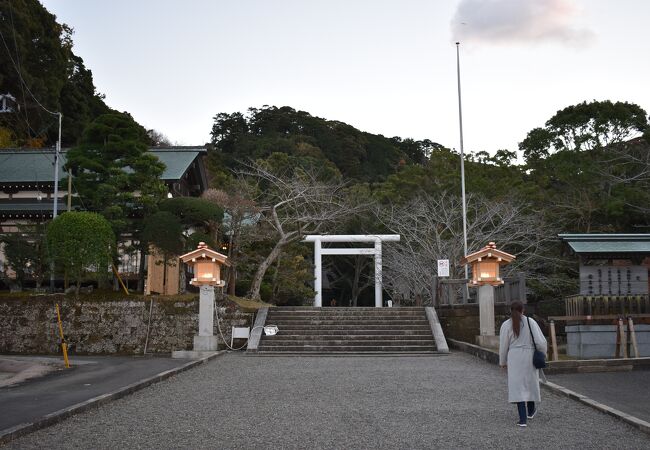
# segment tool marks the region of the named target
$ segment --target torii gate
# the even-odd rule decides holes
[[[382,242],[395,242],[400,241],[400,235],[306,235],[304,242],[314,242],[314,288],[315,292],[314,307],[322,307],[322,255],[374,255],[375,269],[375,307],[383,307],[382,291],[383,287],[382,278]],[[344,242],[348,243],[363,242],[374,242],[374,247],[370,248],[322,248],[322,242]]]

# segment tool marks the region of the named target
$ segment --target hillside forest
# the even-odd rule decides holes
[[[304,304],[312,297],[312,246],[301,241],[306,234],[401,234],[401,243],[384,247],[384,281],[388,296],[408,304],[430,302],[437,259],[450,259],[453,278],[464,278],[461,186],[459,153],[436,142],[366,133],[346,123],[320,118],[288,106],[252,107],[244,112],[216,112],[206,158],[210,187],[201,198],[168,198],[160,177],[165,167],[147,152],[148,147],[170,144],[161,131],[144,129],[129,113],[112,110],[93,84],[92,73],[73,51],[73,28],[59,22],[36,0],[0,0],[0,65],[0,93],[11,93],[10,109],[0,114],[0,148],[52,147],[57,141],[57,117],[48,112],[63,112],[62,147],[70,147],[68,164],[75,180],[76,208],[102,215],[116,236],[130,235],[129,242],[116,245],[115,251],[145,254],[153,243],[171,260],[203,240],[228,254],[233,264],[227,276],[229,293],[279,304]],[[505,274],[525,273],[532,302],[558,298],[577,290],[577,262],[558,241],[557,233],[644,233],[650,228],[650,129],[648,113],[632,102],[614,99],[561,106],[548,120],[523,136],[517,149],[469,152],[465,160],[468,251],[476,251],[490,241],[518,257]],[[370,304],[374,279],[372,260],[360,255],[324,259],[327,295],[341,306]],[[45,279],[48,268],[43,226],[3,239],[18,274],[40,266],[39,277]]]

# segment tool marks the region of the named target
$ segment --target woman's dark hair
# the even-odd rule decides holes
[[[521,325],[521,319],[523,312],[523,306],[522,302],[518,301],[514,301],[511,305],[510,310],[511,308],[511,316],[514,336],[518,338],[520,333]]]

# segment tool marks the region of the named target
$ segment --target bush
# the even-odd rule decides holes
[[[99,277],[108,276],[108,268],[111,263],[112,250],[115,246],[115,236],[108,221],[102,216],[96,213],[84,212],[65,212],[50,222],[47,228],[46,237],[48,255],[55,265],[66,270],[69,275],[76,281],[78,294],[81,281],[85,273],[90,270],[95,269]]]

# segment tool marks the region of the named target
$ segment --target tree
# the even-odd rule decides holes
[[[46,238],[48,252],[49,256],[56,266],[65,270],[76,282],[76,290],[77,296],[84,276],[89,269],[95,269],[98,278],[109,277],[106,269],[111,262],[112,253],[115,249],[115,236],[108,221],[100,215],[92,212],[65,212],[50,222],[47,227]]]
[[[384,278],[386,286],[397,292],[405,292],[422,301],[427,298],[433,298],[434,272],[438,259],[449,259],[451,264],[451,278],[464,278],[464,267],[458,263],[463,256],[462,208],[461,198],[446,193],[440,196],[423,195],[404,205],[387,205],[377,210],[378,218],[390,232],[401,235],[401,241],[384,248]],[[554,232],[545,222],[543,217],[528,210],[526,205],[513,200],[488,200],[482,196],[470,194],[467,199],[467,222],[468,252],[476,251],[491,241],[496,242],[499,247],[517,256],[516,262],[507,267],[506,273],[518,271],[533,274],[542,283],[552,283],[552,279],[546,272],[548,263],[546,247]]]
[[[157,211],[158,204],[165,196],[167,188],[161,179],[165,166],[156,156],[148,152],[148,137],[145,129],[139,125],[126,112],[101,115],[87,127],[79,144],[67,153],[67,167],[72,171],[81,206],[85,209],[100,213],[110,222],[115,234],[119,236],[127,232],[134,238],[124,244],[132,244],[122,249],[127,252],[133,250],[140,250],[140,275],[139,288],[143,287],[144,273],[144,261],[147,248],[138,238],[142,228],[142,222],[145,217]]]
[[[519,147],[527,161],[544,158],[553,152],[569,150],[576,151],[591,150],[622,142],[641,135],[648,127],[648,120],[647,113],[642,108],[635,104],[626,102],[614,102],[608,101],[601,101],[585,102],[562,109],[547,121],[544,128],[536,128],[530,131],[525,139],[520,143]]]
[[[7,263],[13,270],[16,274],[16,282],[21,289],[28,276],[35,280],[36,288],[40,288],[45,275],[48,270],[47,265],[47,256],[45,250],[45,230],[42,224],[35,225],[21,225],[16,232],[6,233],[0,236],[0,243],[4,243],[4,252]]]
[[[273,173],[264,162],[255,162],[247,165],[239,174],[257,183],[261,194],[257,200],[260,210],[260,225],[268,227],[273,241],[270,252],[261,260],[252,278],[248,294],[249,298],[259,299],[262,282],[267,271],[287,246],[302,239],[305,235],[319,233],[358,212],[359,208],[349,206],[343,183],[334,181],[322,181],[316,173],[304,171],[301,167],[294,167],[292,172]]]
[[[0,64],[3,68],[0,78],[0,92],[13,94],[19,107],[14,112],[0,114],[0,126],[11,130],[18,146],[53,145],[58,137],[56,117],[44,110],[63,112],[63,144],[67,146],[74,145],[89,122],[98,116],[109,111],[102,97],[96,91],[90,70],[86,69],[81,58],[73,54],[72,27],[56,22],[56,17],[45,9],[38,0],[13,0],[0,2]]]
[[[211,146],[208,156],[209,167],[216,181],[221,185],[231,178],[229,171],[238,167],[238,161],[265,159],[274,153],[282,153],[293,157],[311,161],[322,168],[326,166],[339,172],[346,178],[362,181],[380,181],[399,170],[402,165],[425,163],[427,151],[437,144],[427,141],[404,140],[365,133],[347,124],[337,121],[329,121],[289,107],[265,106],[261,108],[250,108],[247,113],[219,114],[214,118]]]
[[[257,223],[259,210],[254,200],[250,200],[253,196],[250,185],[241,179],[232,183],[227,191],[214,189],[209,189],[203,194],[203,198],[222,208],[225,215],[223,223],[224,229],[224,242],[227,246],[227,255],[231,264],[228,268],[228,280],[227,287],[229,295],[236,295],[236,288],[238,268],[242,256],[241,249],[249,243],[253,236],[251,231]]]

